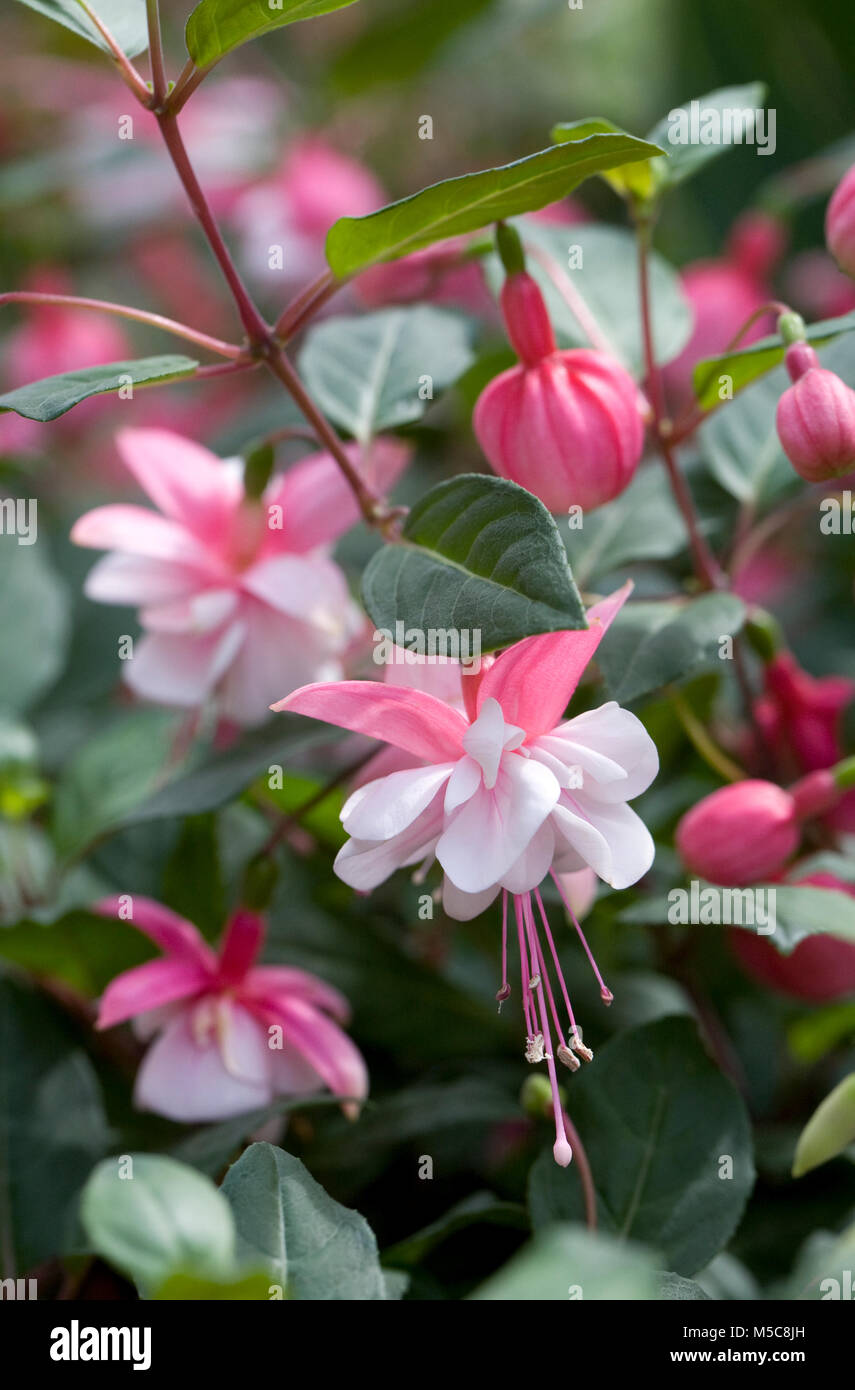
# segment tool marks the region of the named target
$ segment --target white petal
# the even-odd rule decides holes
[[[467,755],[456,763],[447,787],[444,806],[446,814],[450,814],[474,795],[481,783],[482,773],[480,766],[475,760]]]
[[[615,889],[623,889],[637,882],[651,867],[655,854],[655,846],[649,831],[640,818],[630,807],[623,803],[611,804],[579,796],[578,805],[609,846],[613,866],[611,876],[602,875]]]
[[[451,774],[453,764],[413,768],[393,773],[364,786],[347,802],[341,813],[341,821],[348,834],[360,840],[387,840],[405,830],[429,805]]]
[[[483,786],[448,822],[436,848],[437,857],[451,880],[465,892],[480,892],[500,880],[524,851],[558,800],[560,788],[552,773],[535,761],[511,753],[503,759],[493,791]]]
[[[476,894],[463,892],[454,885],[446,875],[443,882],[442,895],[442,906],[446,915],[457,921],[468,921],[481,914],[493,902],[500,890],[499,885],[495,884]]]
[[[656,776],[659,764],[656,746],[639,719],[612,701],[599,708],[587,712],[561,725],[550,738],[558,738],[567,745],[568,758],[577,762],[590,776],[585,776],[585,792],[600,801],[616,802],[631,800],[647,788]],[[597,772],[595,760],[604,757],[622,768],[627,775],[613,780]]]
[[[540,828],[520,857],[503,877],[502,887],[513,893],[526,893],[539,885],[545,877],[552,863],[555,847],[555,832],[548,818]]]
[[[338,853],[334,865],[335,873],[346,883],[358,891],[367,892],[375,888],[399,868],[419,862],[432,853],[442,826],[441,806],[431,805],[401,834],[381,842],[350,839]]]

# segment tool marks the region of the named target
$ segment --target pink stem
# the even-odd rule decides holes
[[[196,330],[178,321],[130,306],[78,296],[22,291],[14,291],[0,294],[0,305],[13,303],[55,305],[99,311],[156,327],[224,357],[237,360],[242,354],[242,348]]]
[[[148,104],[151,94],[143,78],[128,58],[108,28],[85,0],[78,0],[78,3],[106,43],[122,79],[141,103]]]
[[[580,939],[592,969],[599,984],[603,1001],[610,1004],[614,996],[605,984],[594,957],[589,947],[583,931],[561,884],[559,879],[554,872],[550,872]]]

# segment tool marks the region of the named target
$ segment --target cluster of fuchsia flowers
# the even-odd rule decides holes
[[[119,66],[163,140],[238,306],[248,339],[235,346],[149,314],[130,314],[172,329],[227,358],[223,373],[265,363],[296,401],[323,447],[281,475],[252,480],[239,459],[223,460],[183,435],[161,427],[126,429],[117,437],[118,454],[154,508],[116,502],[85,513],[72,530],[75,543],[108,552],[89,573],[85,591],[94,601],[137,606],[144,636],[124,678],[140,699],[195,711],[213,701],[224,730],[260,724],[271,707],[335,724],[388,745],[355,786],[340,815],[349,838],[334,862],[337,875],[364,894],[404,867],[423,876],[439,862],[445,914],[466,921],[495,903],[501,922],[500,1005],[518,992],[525,1028],[525,1058],[548,1068],[555,1122],[555,1159],[565,1166],[572,1156],[557,1064],[573,1071],[593,1057],[575,1017],[540,887],[554,883],[599,981],[603,1002],[612,1002],[579,923],[596,877],[620,891],[642,879],[654,860],[653,839],[630,804],[658,773],[657,748],[637,717],[612,701],[566,720],[567,704],[632,585],[592,604],[583,629],[530,637],[485,660],[477,676],[411,666],[380,681],[344,679],[365,639],[365,623],[331,551],[334,541],[361,517],[395,544],[399,515],[383,500],[408,463],[408,448],[391,438],[344,446],[304,389],[283,348],[339,288],[321,265],[322,236],[338,215],[368,213],[383,197],[373,177],[314,138],[293,152],[275,184],[309,282],[271,329],[260,317],[235,268],[186,153],[176,118],[195,81],[168,88],[157,43],[150,90],[123,59]],[[800,316],[770,299],[764,281],[780,250],[781,228],[759,214],[742,220],[722,261],[690,267],[683,278],[696,323],[686,351],[661,374],[650,356],[643,390],[604,349],[558,349],[546,305],[514,230],[500,223],[497,239],[505,271],[500,310],[518,363],[487,384],[474,407],[473,428],[488,465],[560,512],[601,507],[623,493],[635,475],[650,429],[664,456],[688,529],[699,580],[710,589],[727,582],[697,525],[672,452],[703,417],[686,399],[691,366],[736,341],[751,342],[776,312],[792,383],[777,404],[779,441],[796,471],[810,484],[842,477],[855,467],[855,392],[819,363]],[[352,1111],[368,1092],[365,1064],[344,1031],[347,1002],[321,981],[292,968],[255,965],[264,939],[263,912],[245,905],[229,920],[218,956],[190,924],[151,900],[103,901],[100,912],[130,921],[159,947],[163,956],[118,977],[100,1001],[100,1028],[131,1020],[151,1044],[137,1078],[136,1103],[179,1120],[211,1120],[326,1085]],[[841,720],[855,687],[843,678],[814,679],[771,637],[763,692],[751,714],[762,743],[745,749],[745,762],[760,771],[770,751],[795,780],[788,788],[758,776],[736,781],[702,800],[680,822],[676,846],[688,870],[719,885],[747,885],[772,878],[852,891],[827,875],[802,878],[795,860],[809,821],[839,833],[855,831],[855,768],[842,757]],[[32,303],[34,318],[19,331],[16,357],[24,379],[123,355],[118,329],[90,329],[92,307],[46,283],[4,299]],[[356,282],[356,296],[371,306],[429,297],[460,304],[484,295],[477,262],[459,237],[370,270]],[[855,987],[855,948],[823,935],[806,940],[785,964],[768,945],[740,932],[741,958],[758,977],[811,998],[829,998]],[[840,270],[855,278],[855,172],[852,168],[828,205],[827,243]],[[241,216],[256,230],[274,193],[268,185],[255,187]],[[565,203],[542,214],[571,220],[581,214]],[[517,944],[518,964],[509,966],[509,939]],[[687,408],[673,424],[665,406]]]

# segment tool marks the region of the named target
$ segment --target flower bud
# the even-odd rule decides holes
[[[502,373],[489,383],[476,403],[472,424],[479,442],[494,471],[532,491],[552,512],[564,511],[575,504],[588,511],[618,496],[632,479],[642,451],[644,433],[637,388],[625,369],[605,353],[587,349],[557,350],[546,306],[536,282],[524,271],[509,276],[502,290],[501,303],[510,339],[521,364]]]
[[[793,997],[814,1003],[828,1002],[855,993],[855,944],[827,933],[817,933],[803,938],[789,955],[781,953],[768,938],[736,928],[729,936],[734,954],[746,973],[760,983]],[[818,872],[807,876],[786,880],[793,886],[814,886],[855,896],[855,885],[843,882],[828,872]]]
[[[798,473],[809,482],[823,481],[847,473],[855,464],[855,393],[834,373],[821,367],[815,352],[805,342],[795,342],[787,350],[785,361],[794,384],[785,391],[778,402],[776,420],[778,435],[784,451]]]
[[[683,816],[677,828],[675,845],[689,871],[716,884],[737,886],[758,881],[778,872],[797,847],[800,837],[795,801],[790,792],[767,781],[749,779],[720,788],[702,800]]]
[[[831,254],[841,270],[848,275],[855,277],[855,165],[842,178],[828,204],[825,222],[826,243]]]

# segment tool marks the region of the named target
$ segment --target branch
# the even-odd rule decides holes
[[[145,105],[149,103],[151,94],[145,81],[124,52],[108,28],[85,0],[76,0],[108,47],[122,79],[140,102]]]
[[[241,358],[243,351],[240,345],[233,345],[194,329],[176,320],[130,306],[78,296],[22,291],[0,293],[0,306],[10,303],[58,305],[102,312],[159,328],[209,350],[220,356],[235,360]]]
[[[153,99],[152,106],[153,110],[161,110],[168,91],[168,83],[165,67],[159,9],[159,0],[146,0],[149,46]]]

